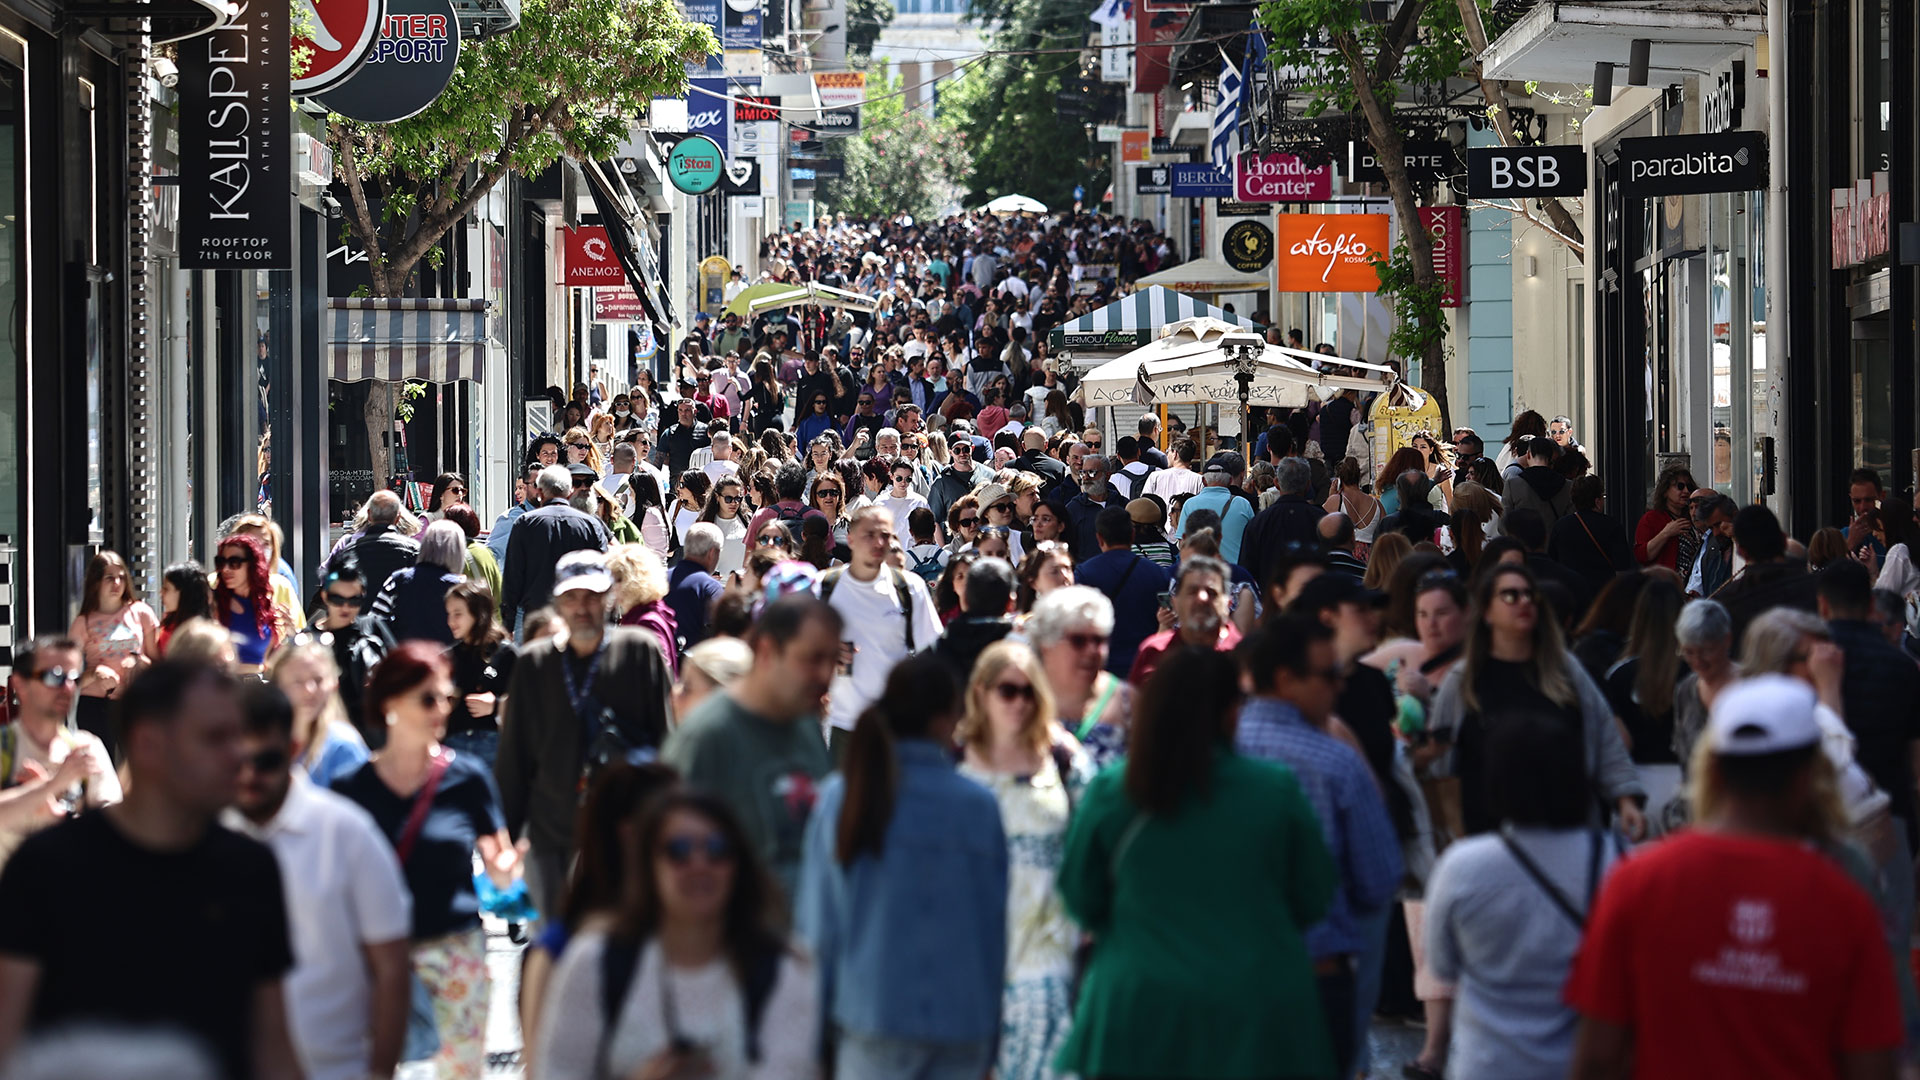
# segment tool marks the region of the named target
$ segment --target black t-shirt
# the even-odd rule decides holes
[[[98,811],[30,836],[8,862],[0,879],[0,955],[32,961],[39,967],[39,981],[29,1023],[36,1031],[75,1021],[177,1028],[204,1041],[231,1080],[252,1075],[252,994],[261,984],[281,978],[293,964],[280,872],[273,853],[261,843],[214,825],[197,844],[182,852],[154,852],[130,842]]]
[[[1467,712],[1456,735],[1455,769],[1459,777],[1463,822],[1469,834],[1483,833],[1498,827],[1488,803],[1482,757],[1486,740],[1486,717],[1530,715],[1557,721],[1577,732],[1582,732],[1582,719],[1577,709],[1560,706],[1536,687],[1529,665],[1487,658],[1475,686],[1481,709]]]
[[[453,667],[453,680],[457,689],[457,697],[447,723],[448,734],[497,731],[498,697],[505,694],[513,664],[518,654],[509,641],[491,646],[476,646],[462,642],[449,646],[448,657]],[[474,693],[491,693],[496,695],[495,713],[484,717],[474,717],[465,704],[465,696]]]
[[[1411,800],[1394,779],[1394,763],[1397,744],[1393,726],[1399,710],[1392,685],[1381,671],[1364,664],[1357,664],[1349,671],[1336,705],[1336,712],[1352,731],[1365,749],[1365,757],[1384,796],[1396,831],[1404,838],[1414,833]]]
[[[506,828],[493,776],[476,756],[455,754],[435,793],[433,803],[402,870],[413,898],[413,940],[420,941],[479,926],[479,905],[473,886],[473,856],[479,835],[491,835]],[[379,778],[371,761],[334,782],[333,788],[366,809],[396,849],[412,811],[415,796],[397,794]]]

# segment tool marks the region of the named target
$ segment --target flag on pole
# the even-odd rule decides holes
[[[1231,170],[1240,146],[1239,130],[1245,87],[1241,72],[1231,61],[1226,59],[1223,51],[1223,67],[1218,79],[1218,91],[1211,128],[1211,162],[1217,168]]]
[[[1102,0],[1090,16],[1091,21],[1102,26],[1118,24],[1129,20],[1133,17],[1132,8],[1132,0]]]

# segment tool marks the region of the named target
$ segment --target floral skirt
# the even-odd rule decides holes
[[[1003,995],[1002,1032],[995,1075],[998,1080],[1050,1080],[1058,1075],[1052,1064],[1070,1029],[1072,1020],[1069,974],[1058,974],[1019,979],[1006,985]]]
[[[433,1060],[437,1080],[479,1080],[486,1067],[485,1039],[490,989],[484,930],[476,928],[414,943],[411,952],[415,973],[431,997],[440,1047]]]

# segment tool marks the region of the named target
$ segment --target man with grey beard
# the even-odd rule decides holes
[[[536,479],[534,500],[541,505],[518,518],[509,540],[503,576],[500,616],[504,624],[518,628],[519,615],[547,604],[551,597],[554,569],[561,557],[569,552],[587,549],[604,552],[610,546],[611,536],[599,518],[579,506],[592,507],[591,479],[576,494],[572,474],[567,466],[555,465],[542,470]]]
[[[1102,509],[1120,504],[1120,497],[1107,482],[1114,465],[1114,460],[1088,452],[1081,461],[1078,476],[1079,492],[1066,505],[1069,520],[1068,541],[1077,562],[1099,555],[1101,550],[1096,539],[1095,520]]]

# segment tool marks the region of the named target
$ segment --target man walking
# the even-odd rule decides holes
[[[1230,570],[1225,562],[1206,556],[1193,556],[1182,561],[1174,578],[1170,604],[1176,626],[1150,635],[1140,644],[1127,680],[1135,686],[1144,686],[1165,653],[1181,646],[1229,652],[1240,644],[1242,634],[1228,619]]]
[[[556,564],[568,553],[585,549],[603,553],[611,543],[610,533],[598,517],[575,508],[568,501],[573,489],[573,477],[568,467],[557,465],[544,468],[537,477],[538,496],[543,506],[522,516],[514,525],[503,576],[501,617],[504,624],[518,627],[518,616],[547,604],[553,595]]]
[[[845,623],[840,660],[840,675],[834,680],[829,700],[830,746],[838,757],[860,713],[883,692],[888,675],[896,664],[914,652],[932,646],[941,633],[941,625],[924,580],[885,563],[895,539],[891,514],[883,505],[871,504],[854,511],[848,530],[849,562],[821,576],[821,596],[839,612]]]
[[[540,912],[557,913],[572,850],[574,825],[580,794],[599,767],[659,747],[670,727],[672,678],[659,645],[646,631],[608,625],[614,584],[603,553],[577,550],[562,557],[554,572],[553,605],[567,626],[568,635],[529,643],[514,666],[509,684],[495,771],[506,823],[515,836],[529,840],[528,883]]]
[[[416,565],[419,557],[419,541],[396,530],[402,506],[399,497],[393,491],[381,490],[373,493],[366,503],[366,526],[363,532],[334,551],[322,568],[322,577],[337,565],[337,561],[351,554],[357,560],[364,578],[371,586],[362,596],[361,614],[366,614],[374,596],[394,571]]]
[[[1326,512],[1309,497],[1312,478],[1310,463],[1304,458],[1289,457],[1282,460],[1276,470],[1276,485],[1280,494],[1274,503],[1254,516],[1247,525],[1240,549],[1243,565],[1264,583],[1274,561],[1284,547],[1296,544],[1312,546],[1319,544],[1318,523]],[[1197,499],[1189,500],[1187,512],[1194,510]]]

